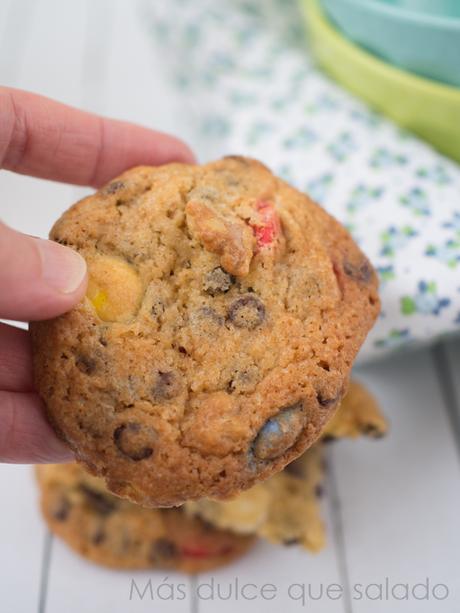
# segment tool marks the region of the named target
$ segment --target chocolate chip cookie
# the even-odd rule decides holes
[[[51,531],[61,538],[73,549],[85,557],[102,565],[120,569],[140,569],[151,568],[172,569],[192,573],[213,569],[228,563],[246,552],[256,539],[249,535],[240,535],[213,527],[199,518],[189,516],[179,509],[147,509],[112,495],[105,487],[102,479],[92,477],[76,464],[63,465],[42,465],[36,468],[41,494],[42,511]]]
[[[80,252],[89,264],[89,283],[86,299],[69,313],[50,321],[31,324],[36,386],[45,403],[50,422],[89,470],[105,478],[109,490],[146,506],[171,506],[202,497],[226,498],[274,474],[298,456],[318,438],[344,394],[354,357],[378,313],[377,279],[371,265],[342,226],[306,196],[274,176],[267,168],[255,160],[233,156],[202,166],[172,164],[157,168],[143,167],[132,169],[67,211],[51,230],[51,238]]]
[[[380,438],[386,433],[387,423],[374,397],[359,383],[352,381],[348,391],[336,414],[328,424],[319,441],[285,468],[262,483],[256,485],[229,501],[218,501],[206,499],[188,502],[184,506],[186,512],[191,515],[201,517],[216,527],[233,531],[240,534],[254,534],[271,542],[281,544],[298,544],[311,551],[316,552],[323,548],[325,541],[325,531],[322,519],[319,500],[323,492],[324,464],[324,442],[339,438],[365,436]]]

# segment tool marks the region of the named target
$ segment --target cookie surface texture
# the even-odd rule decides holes
[[[67,465],[42,465],[36,468],[41,496],[42,512],[51,531],[66,542],[71,548],[92,561],[105,566],[122,569],[169,569],[193,573],[213,569],[226,564],[245,553],[255,541],[254,537],[238,535],[231,532],[214,528],[200,519],[189,517],[181,509],[150,509],[141,507],[111,494],[105,487],[103,481],[88,474],[77,464]]]
[[[258,161],[234,156],[202,166],[174,164],[156,168],[144,167],[132,169],[68,210],[51,230],[51,238],[80,252],[88,263],[89,281],[86,299],[70,312],[53,320],[31,324],[36,386],[44,401],[50,422],[89,471],[104,477],[110,491],[146,506],[171,506],[202,497],[221,498],[232,496],[277,472],[301,454],[319,437],[346,389],[352,363],[379,310],[376,274],[346,230],[319,206],[275,176]]]

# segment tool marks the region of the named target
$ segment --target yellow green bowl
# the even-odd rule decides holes
[[[441,152],[460,162],[460,89],[440,84],[394,67],[375,57],[347,39],[332,26],[324,15],[317,0],[301,0],[301,4],[306,16],[311,49],[319,64],[337,81],[377,110],[388,116],[401,126],[413,132],[428,141]]]

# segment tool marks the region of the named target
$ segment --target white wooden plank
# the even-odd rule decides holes
[[[443,348],[448,361],[448,373],[446,373],[450,380],[453,387],[453,396],[452,400],[458,415],[460,419],[460,338],[457,338],[443,343]]]
[[[456,338],[449,341],[439,342],[432,348],[431,353],[432,363],[442,390],[443,401],[447,410],[451,430],[456,442],[458,459],[460,462],[460,381],[458,375],[460,371],[460,339]]]
[[[14,86],[18,86],[17,79],[22,69],[24,52],[28,38],[30,26],[34,19],[37,1],[31,0],[6,0],[3,7],[0,10],[0,52],[0,83],[3,85]]]
[[[37,494],[31,466],[0,465],[0,489],[2,493],[0,531],[0,596],[1,610],[10,613],[22,613],[36,610],[39,596],[41,565],[45,530],[37,509]]]
[[[332,599],[325,594],[328,587],[334,585],[343,586],[343,579],[340,572],[334,538],[330,502],[330,496],[326,495],[324,513],[328,536],[328,543],[325,549],[318,554],[311,554],[298,547],[283,547],[261,542],[251,552],[234,564],[209,573],[199,575],[197,579],[198,586],[206,584],[213,584],[213,593],[210,587],[200,587],[202,597],[198,599],[198,611],[202,613],[219,611],[219,613],[234,612],[237,606],[239,613],[263,611],[265,613],[284,611],[313,610],[317,613],[341,613],[346,611],[344,598]],[[272,596],[272,599],[265,598],[262,589],[265,584],[273,584],[275,588],[274,592],[266,591],[265,596]],[[234,587],[230,599],[221,599],[229,594],[230,585]],[[334,588],[330,588],[330,595],[335,596]],[[221,598],[218,593],[218,585],[221,590]],[[208,599],[212,592],[213,598]],[[244,585],[249,586],[243,590]],[[235,580],[238,584],[237,590]]]
[[[177,114],[179,106],[183,106],[184,101],[177,100],[177,94],[173,94],[168,80],[165,76],[162,59],[146,34],[147,27],[135,5],[125,0],[121,0],[118,5],[114,18],[111,47],[107,65],[107,84],[105,112],[109,115],[131,121],[174,134],[186,139],[187,135],[177,133]]]
[[[16,76],[14,86],[36,92],[73,105],[79,105],[81,100],[81,71],[86,23],[86,10],[87,0],[81,0],[77,2],[63,2],[59,0],[39,0],[36,4],[32,26],[28,33],[20,72]]]
[[[114,42],[113,37],[113,23],[118,10],[119,0],[99,0],[95,2],[87,3],[84,47],[82,55],[81,80],[81,96],[80,105],[87,110],[101,114],[105,112],[107,98],[108,64],[112,46]]]
[[[81,613],[85,611],[104,613],[138,613],[156,610],[169,613],[181,613],[189,611],[191,595],[190,580],[184,575],[173,572],[146,572],[140,571],[126,572],[109,570],[90,563],[77,555],[58,539],[54,539],[48,583],[48,593],[44,613]],[[173,592],[168,588],[157,589],[164,581],[174,585]],[[183,598],[178,587],[180,583],[186,598]],[[151,580],[152,592],[149,588],[143,593]],[[165,600],[172,593],[175,599]],[[134,587],[133,579],[137,587]]]
[[[21,231],[38,236],[46,237],[52,225],[64,210],[74,202],[74,188],[69,186],[23,176],[4,171],[0,174],[0,191],[2,195],[0,202],[0,216],[4,222]]]
[[[379,398],[391,422],[391,432],[386,439],[378,442],[366,441],[339,443],[332,451],[341,503],[348,568],[351,584],[385,583],[387,576],[391,583],[407,583],[411,586],[429,579],[432,586],[437,583],[446,584],[451,594],[444,600],[395,600],[372,600],[365,598],[353,601],[353,611],[369,613],[388,611],[413,611],[457,612],[460,607],[459,592],[460,534],[457,528],[460,503],[460,466],[457,459],[455,443],[429,353],[423,352],[394,359],[390,362],[367,367],[360,371],[362,378]],[[375,588],[371,588],[371,596],[378,596]],[[443,588],[439,588],[439,594],[444,595]]]
[[[7,25],[8,17],[9,13],[12,2],[12,0],[3,0],[0,4],[0,50],[4,50],[7,44],[5,38],[6,37],[8,24]],[[0,59],[0,66],[2,66],[2,62]],[[0,75],[1,73],[1,67],[0,69]]]

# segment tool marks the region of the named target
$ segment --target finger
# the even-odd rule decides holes
[[[173,161],[193,162],[194,158],[189,148],[182,142],[174,137],[129,123],[100,117],[24,91],[0,87],[0,166],[16,172],[75,184],[97,186],[101,185],[128,168],[141,164],[159,165]]]
[[[74,460],[73,454],[67,446],[58,439],[45,417],[42,404],[38,396],[32,393],[20,393],[0,391],[0,462],[15,463],[51,463],[68,462]]]
[[[0,389],[10,391],[33,391],[34,387],[32,373],[32,355],[29,335],[27,331],[15,327],[0,323]]]
[[[86,289],[86,264],[83,258],[73,250],[53,242],[23,235],[0,223],[0,288],[0,317],[25,321],[47,319],[58,315],[72,308],[83,296]]]

